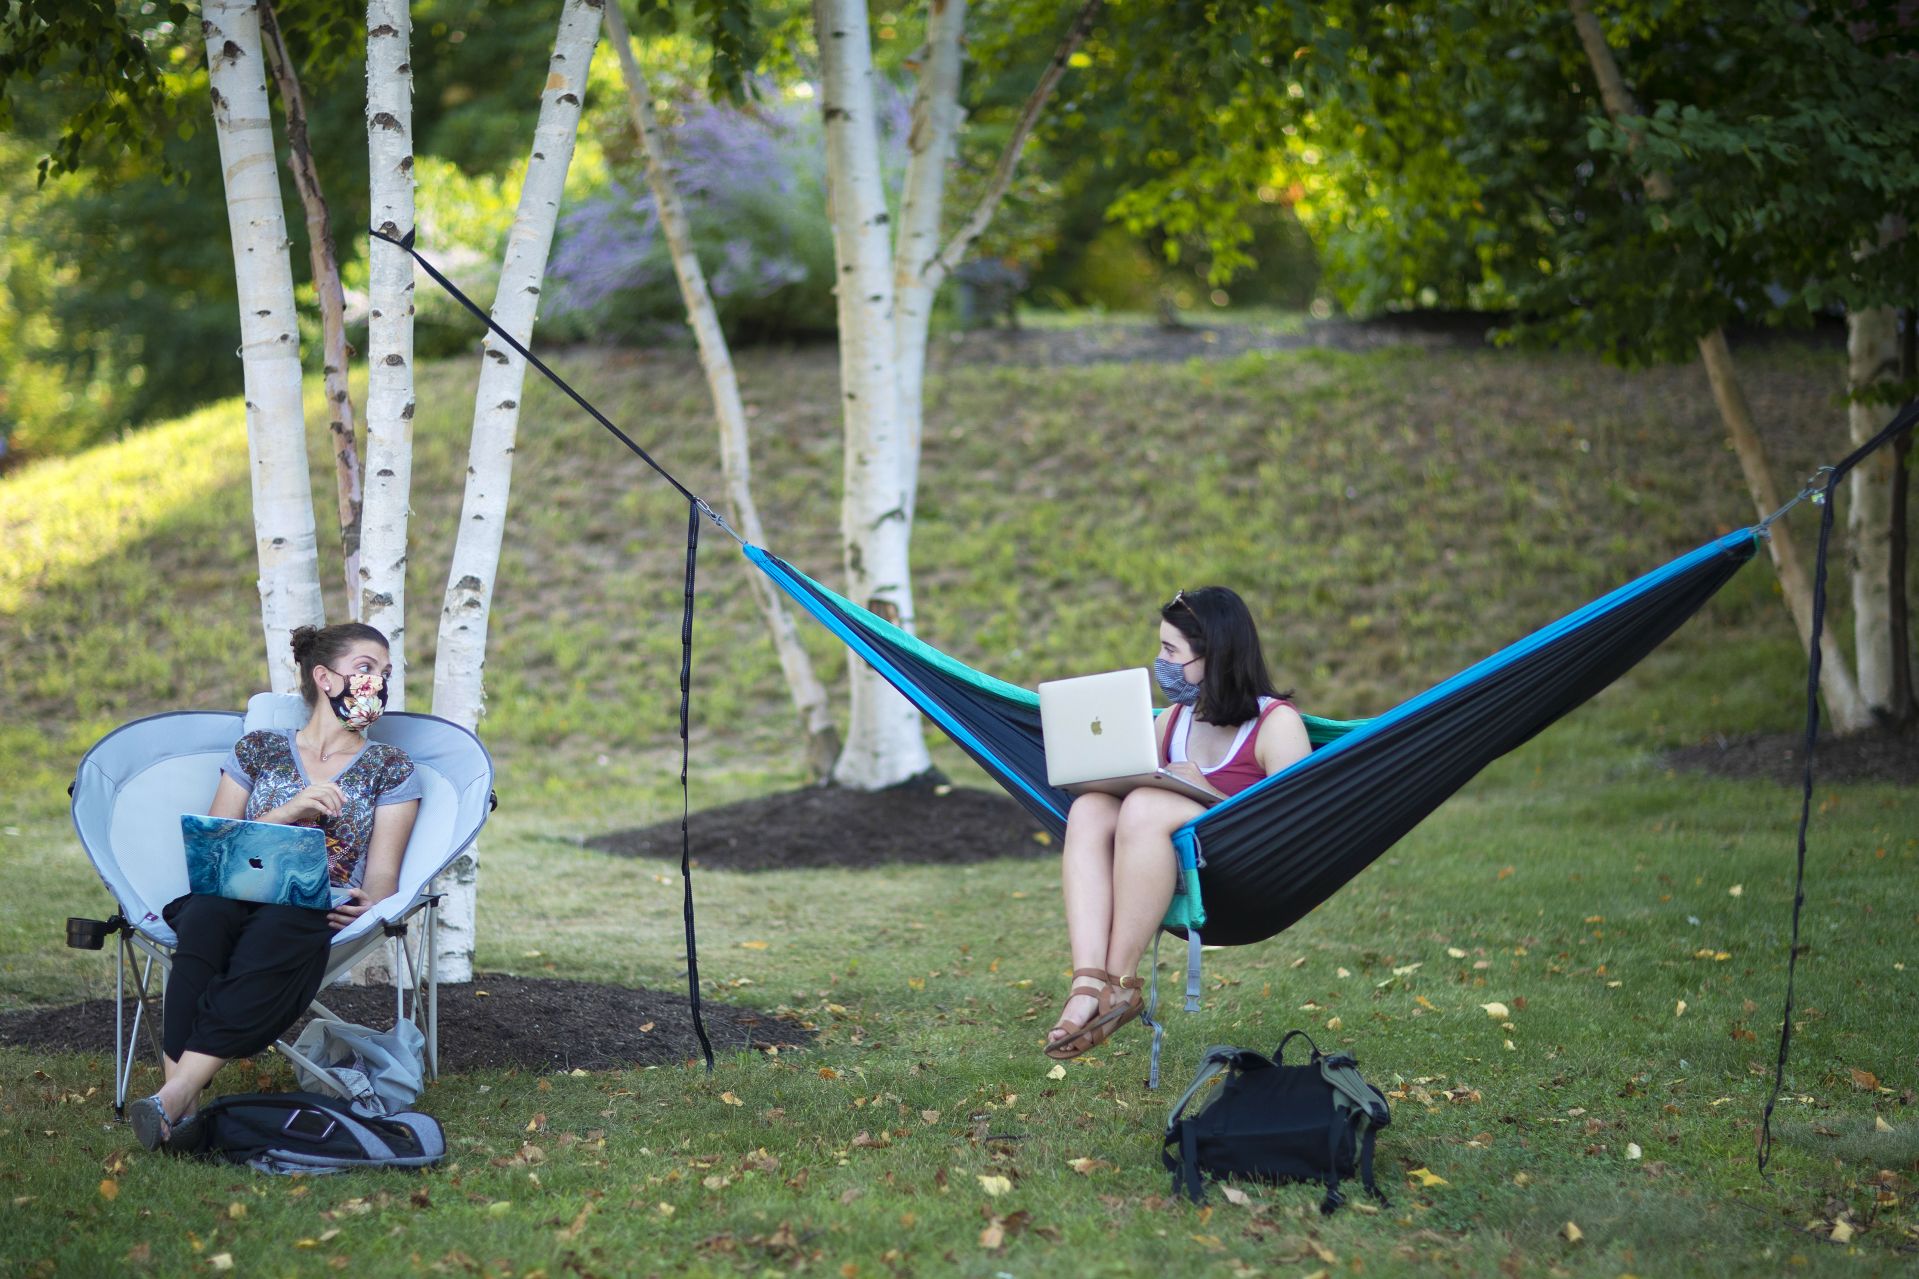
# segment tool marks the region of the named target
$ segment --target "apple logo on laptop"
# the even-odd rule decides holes
[[[1091,733],[1096,736],[1102,735],[1102,728],[1100,719],[1096,717],[1090,722]]]

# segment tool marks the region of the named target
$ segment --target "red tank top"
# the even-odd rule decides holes
[[[1200,769],[1209,783],[1227,796],[1235,795],[1264,779],[1266,775],[1255,755],[1259,731],[1268,715],[1279,707],[1292,705],[1283,699],[1273,698],[1260,712],[1252,728],[1227,760],[1214,769]],[[1168,711],[1169,721],[1161,743],[1160,754],[1162,766],[1172,763],[1170,756],[1174,736],[1180,726],[1179,715],[1186,708],[1175,703]]]

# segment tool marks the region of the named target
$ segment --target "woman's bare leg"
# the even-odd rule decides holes
[[[1168,791],[1142,787],[1129,793],[1119,811],[1112,868],[1113,896],[1110,931],[1103,963],[1116,979],[1134,975],[1169,906],[1176,885],[1177,861],[1170,839],[1173,832],[1204,810],[1198,803]]]
[[[1095,793],[1078,797],[1070,810],[1061,861],[1062,885],[1073,968],[1103,969],[1109,948],[1114,886],[1114,833],[1121,805],[1116,797]],[[1080,1023],[1091,1019],[1098,1011],[1098,997],[1084,988],[1090,983],[1080,979],[1081,992],[1071,995],[1061,1013],[1061,1021]],[[1049,1039],[1056,1042],[1068,1032],[1049,1033]]]
[[[201,1092],[225,1063],[226,1059],[187,1050],[176,1060],[168,1058],[165,1063],[166,1082],[157,1093],[170,1123],[195,1110]]]

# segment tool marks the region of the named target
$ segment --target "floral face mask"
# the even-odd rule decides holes
[[[327,669],[346,682],[342,690],[330,696],[329,703],[336,717],[344,727],[355,732],[365,732],[383,713],[389,698],[385,676],[375,673],[344,674],[328,666]]]

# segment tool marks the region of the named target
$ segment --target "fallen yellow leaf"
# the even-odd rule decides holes
[[[1849,1243],[1854,1236],[1854,1229],[1850,1224],[1844,1221],[1834,1221],[1830,1235],[1833,1242],[1841,1244]]]
[[[1221,1186],[1222,1193],[1229,1203],[1241,1206],[1251,1204],[1251,1197],[1245,1192],[1235,1187],[1229,1186]]]
[[[1055,1064],[1047,1073],[1047,1078],[1054,1080],[1064,1079],[1067,1073],[1063,1064]]]
[[[1626,1149],[1626,1158],[1629,1160],[1639,1160],[1642,1156],[1642,1148],[1636,1143],[1628,1142]]]
[[[1000,1220],[996,1218],[980,1233],[979,1244],[982,1248],[989,1250],[997,1250],[1003,1245],[1005,1237],[1004,1229]]]
[[[1449,957],[1456,959],[1464,959],[1468,953],[1462,949],[1455,947],[1449,947],[1446,952]]]
[[[1730,896],[1737,898],[1743,895],[1743,884],[1735,884],[1729,888],[1728,892]]]
[[[768,949],[769,943],[763,940],[747,940],[740,943],[740,947],[746,949],[760,951]]]
[[[1427,1188],[1449,1184],[1446,1180],[1423,1166],[1412,1170],[1407,1174],[1411,1178],[1417,1180],[1420,1186]]]
[[[1687,1001],[1680,1000],[1676,1002],[1675,1017],[1683,1016],[1687,1010]]]
[[[1012,1187],[1012,1183],[1007,1177],[994,1174],[978,1174],[977,1179],[983,1191],[990,1197],[998,1197],[1009,1192]]]
[[[1882,1132],[1890,1132],[1894,1131],[1893,1127],[1885,1120],[1883,1116],[1875,1116],[1875,1131]]]
[[[1325,1023],[1325,1028],[1332,1031],[1339,1031],[1343,1026],[1342,1018],[1334,1016]]]
[[[1482,1009],[1494,1020],[1499,1021],[1507,1020],[1511,1015],[1507,1005],[1501,1002],[1494,1002],[1481,1005]]]
[[[224,1272],[232,1269],[234,1262],[230,1253],[222,1252],[208,1257],[208,1263],[212,1269],[219,1272]]]
[[[1567,1220],[1560,1232],[1567,1242],[1576,1244],[1582,1241],[1584,1237],[1583,1232],[1575,1223]]]
[[[743,1106],[743,1101],[730,1091],[726,1091],[721,1094],[721,1100],[726,1104],[732,1106]]]

